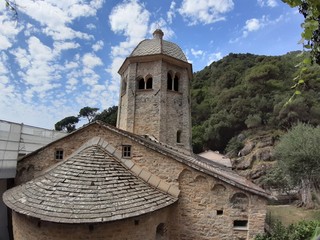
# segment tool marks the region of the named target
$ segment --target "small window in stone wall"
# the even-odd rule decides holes
[[[131,150],[131,145],[123,145],[122,148],[122,157],[125,158],[131,158],[132,155]]]
[[[181,130],[178,130],[177,132],[177,136],[176,137],[178,138],[176,139],[177,143],[181,143]]]
[[[143,78],[142,78],[138,80],[138,89],[145,89],[145,83]]]
[[[164,223],[160,223],[157,227],[156,232],[156,240],[163,240],[167,238],[165,238],[166,232],[165,224]]]
[[[217,210],[217,215],[223,215],[223,210]]]
[[[126,94],[127,86],[127,80],[125,77],[122,81],[122,86],[121,93],[122,95]]]
[[[243,229],[247,229],[248,225],[248,221],[246,220],[234,220],[233,226],[234,228]]]
[[[62,149],[58,149],[56,150],[55,151],[55,159],[58,160],[63,160],[63,150]]]
[[[153,81],[152,77],[149,77],[147,80],[146,85],[146,89],[152,89]]]
[[[179,89],[179,80],[178,76],[175,76],[174,81],[174,91],[178,91]]]

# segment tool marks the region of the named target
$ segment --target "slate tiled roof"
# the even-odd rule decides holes
[[[170,205],[177,201],[176,198],[153,187],[134,175],[106,151],[97,145],[94,145],[83,149],[43,175],[24,184],[11,189],[5,192],[3,196],[4,201],[8,207],[19,213],[38,218],[46,221],[66,223],[88,223],[112,221],[140,215],[160,209]]]
[[[187,62],[187,59],[184,54],[180,47],[174,43],[165,40],[154,38],[156,39],[148,39],[141,41],[138,45],[133,51],[129,57],[142,56],[152,55],[159,54],[164,54],[182,61]]]

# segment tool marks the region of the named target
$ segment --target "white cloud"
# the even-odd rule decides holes
[[[74,49],[80,47],[80,44],[73,42],[60,42],[56,41],[55,43],[54,41],[54,50],[58,53],[59,53],[64,50]]]
[[[174,33],[172,29],[168,26],[166,21],[162,18],[159,19],[159,20],[150,24],[149,32],[151,36],[155,30],[159,28],[160,29],[164,32],[164,39],[169,39],[173,37],[174,35]]]
[[[72,0],[68,1],[56,0],[37,1],[31,0],[15,0],[20,7],[20,13],[29,16],[33,21],[26,17],[22,20],[17,22],[11,21],[2,7],[5,4],[0,4],[0,50],[9,50],[0,52],[0,112],[4,113],[2,118],[12,121],[22,120],[28,124],[48,127],[49,123],[53,128],[55,122],[67,116],[76,114],[80,107],[86,102],[107,107],[116,102],[110,95],[108,99],[102,99],[101,95],[108,96],[107,81],[101,81],[102,72],[104,68],[102,60],[92,52],[82,53],[90,45],[95,52],[101,50],[105,44],[101,41],[94,41],[93,35],[87,34],[86,30],[95,28],[97,10],[102,7],[103,0]],[[73,27],[77,23],[90,16],[93,22],[82,30]],[[83,101],[77,102],[75,97],[82,96],[83,88],[85,91]],[[18,36],[20,32],[24,33]]]
[[[20,48],[10,52],[15,56],[16,61],[19,65],[21,69],[17,72],[24,82],[25,85],[29,87],[26,95],[30,96],[29,101],[33,97],[35,93],[41,94],[40,98],[45,95],[47,91],[60,86],[60,85],[54,82],[61,77],[60,75],[59,66],[55,63],[57,55],[55,53],[52,49],[42,43],[38,38],[34,37],[30,37],[27,42],[28,45],[27,50]]]
[[[95,16],[98,9],[102,7],[103,0],[100,0],[87,2],[72,0],[74,1],[49,1],[17,0],[17,4],[20,6],[28,6],[26,7],[21,7],[19,10],[23,12],[41,24],[42,32],[46,34],[56,40],[61,40],[77,38],[82,38],[87,39],[93,37],[87,34],[79,32],[74,30],[68,26],[77,18],[84,17]]]
[[[205,53],[201,50],[196,50],[192,48],[191,49],[191,53],[195,58],[196,56],[196,58],[201,56]]]
[[[175,16],[176,9],[175,8],[176,4],[173,0],[170,5],[169,11],[167,13],[167,22],[170,24],[172,24],[172,21]]]
[[[96,52],[100,50],[104,47],[104,42],[101,40],[98,41],[94,44],[92,45],[92,49]]]
[[[0,14],[0,50],[5,50],[10,48],[15,40],[15,38],[17,35],[23,28],[22,26],[17,26],[16,22],[11,19],[6,13],[6,10],[3,10],[3,13]]]
[[[245,25],[244,29],[250,32],[252,31],[256,31],[260,29],[261,25],[260,20],[259,20],[255,18],[247,20]]]
[[[71,40],[75,38],[85,39],[86,40],[90,40],[94,39],[93,35],[89,35],[89,34],[77,31],[65,26],[56,26],[55,28],[47,27],[42,29],[42,32],[48,36],[52,37],[55,40],[60,41],[67,40]]]
[[[200,23],[204,24],[208,24],[223,20],[225,20],[224,14],[232,10],[234,6],[233,0],[183,0],[182,4],[179,10],[179,12],[190,25],[194,25]]]
[[[273,7],[271,8],[278,6],[277,0],[257,0],[259,6],[264,7],[264,6]]]
[[[27,23],[25,27],[26,27],[24,31],[24,35],[27,37],[30,37],[31,35],[35,35],[35,34],[40,32],[38,28],[33,25],[29,23]]]
[[[87,53],[83,56],[82,61],[83,65],[91,69],[97,66],[99,66],[103,65],[103,64],[100,58],[95,55],[91,53]]]
[[[133,0],[117,5],[112,11],[109,17],[109,21],[111,26],[111,30],[116,33],[122,34],[128,38],[134,44],[138,43],[146,34],[148,29],[148,24],[150,13],[145,9],[144,5],[139,4],[136,0]]]
[[[217,61],[221,59],[222,59],[223,56],[221,52],[217,52],[215,53],[209,54],[208,59],[207,65],[210,65],[213,61]]]
[[[7,64],[8,56],[3,52],[1,52],[0,55],[0,75],[3,75],[8,74]]]
[[[96,26],[94,24],[90,23],[91,24],[87,24],[86,27],[87,28],[90,30],[96,29]]]
[[[76,90],[77,84],[78,84],[78,80],[75,78],[71,78],[67,80],[67,84],[66,89],[68,94],[69,93]]]
[[[150,15],[150,13],[146,10],[144,5],[139,3],[137,0],[132,0],[119,4],[113,8],[109,17],[109,21],[111,29],[114,33],[122,35],[125,37],[125,41],[121,42],[116,46],[111,46],[111,63],[106,70],[112,75],[112,80],[108,83],[108,87],[110,91],[117,92],[119,87],[119,77],[117,72],[124,60],[138,43],[143,40],[148,32],[148,26]]]
[[[242,36],[239,37],[231,40],[228,42],[233,43],[235,43],[247,37],[248,37],[249,33],[258,31],[266,27],[266,26],[276,24],[283,20],[283,15],[281,15],[277,18],[273,20],[271,20],[265,15],[264,15],[259,19],[254,18],[246,20],[245,24],[242,29]]]

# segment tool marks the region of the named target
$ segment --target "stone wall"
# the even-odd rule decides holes
[[[126,239],[135,240],[167,240],[171,239],[167,227],[167,221],[171,212],[170,208],[164,208],[166,209],[159,210],[151,214],[148,214],[134,218],[106,223],[94,224],[67,224],[55,223],[43,221],[17,213],[13,212],[13,223],[14,239],[17,240],[89,240],[87,239],[96,240],[128,240]]]
[[[172,215],[167,226],[167,231],[170,232],[171,239],[180,239],[187,240],[191,239],[204,240],[211,239],[227,240],[254,239],[255,234],[263,232],[266,209],[266,200],[260,197],[241,190],[191,168],[166,155],[150,149],[126,137],[109,130],[104,127],[97,124],[92,124],[83,129],[81,129],[65,138],[51,144],[37,153],[31,155],[18,163],[18,173],[16,182],[21,183],[31,179],[35,176],[58,163],[54,158],[55,149],[64,149],[65,158],[91,138],[99,136],[103,138],[117,149],[121,150],[122,145],[132,145],[132,161],[136,164],[169,183],[178,186],[181,190],[177,206],[171,211]]]

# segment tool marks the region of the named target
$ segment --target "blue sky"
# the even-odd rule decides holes
[[[56,122],[67,116],[77,115],[80,109],[85,106],[96,107],[101,111],[118,103],[119,78],[117,71],[124,60],[141,40],[152,37],[152,32],[157,28],[164,30],[164,39],[177,43],[182,49],[193,66],[193,70],[197,71],[231,53],[250,53],[268,55],[279,55],[302,48],[297,43],[300,39],[302,17],[297,10],[291,8],[279,0],[151,0],[147,1],[137,0],[118,1],[112,0],[95,0],[91,1],[73,0],[64,1],[54,0],[16,0],[19,13],[18,21],[13,20],[5,7],[4,1],[0,1],[0,119],[52,129]]]

